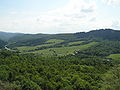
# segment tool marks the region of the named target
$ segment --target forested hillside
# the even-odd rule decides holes
[[[0,39],[6,41],[7,41],[11,38],[17,36],[23,35],[23,33],[14,33],[4,32],[0,32]]]
[[[10,38],[8,42],[1,41],[0,46],[1,44],[0,57],[0,89],[3,90],[119,90],[120,88],[120,37],[119,35],[120,31],[113,30],[109,29],[104,29],[106,30],[101,29],[103,30],[98,30],[87,32],[83,32],[67,34],[35,34],[31,34],[20,36],[15,36],[15,38]],[[4,47],[11,48],[6,50]]]
[[[9,39],[9,42],[11,42],[10,46],[12,47],[21,46],[33,46],[37,45],[42,44],[46,41],[50,39],[53,39],[64,40],[68,42],[74,41],[87,40],[98,40],[96,41],[101,40],[109,40],[116,41],[120,40],[120,31],[116,30],[108,29],[102,29],[98,30],[93,30],[89,32],[83,32],[63,34],[25,34],[20,36],[16,36],[12,38]]]
[[[4,46],[8,43],[2,40],[0,40],[0,49],[4,48]]]

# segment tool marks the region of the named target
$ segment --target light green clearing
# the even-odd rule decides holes
[[[107,57],[110,58],[117,60],[115,59],[120,59],[120,54],[112,54]]]
[[[52,48],[44,49],[45,50],[34,51],[33,53],[47,54],[53,55],[57,54],[58,55],[63,55],[74,54],[74,51],[82,50],[87,49],[87,48],[92,46],[96,44],[97,44],[97,42],[93,42],[88,44],[76,46],[68,47]]]
[[[55,43],[53,44],[64,42],[64,40],[52,39],[49,40],[44,43]]]
[[[44,43],[45,44],[35,46],[29,46],[17,47],[18,50],[22,52],[28,52],[39,48],[44,47],[52,46],[56,44],[58,44],[62,42],[64,42],[64,40],[51,39],[47,41]],[[47,43],[52,43],[50,44],[46,44]]]
[[[31,46],[29,46],[17,47],[18,50],[24,52],[32,51],[33,50],[43,47],[52,46],[54,44],[45,44],[43,45]]]
[[[86,41],[75,41],[77,42],[71,42],[67,44],[69,45],[80,44]]]

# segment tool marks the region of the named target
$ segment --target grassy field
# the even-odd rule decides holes
[[[44,43],[45,44],[34,46],[27,46],[17,47],[18,50],[22,52],[26,52],[33,51],[40,48],[45,47],[54,46],[52,45],[58,44],[62,42],[64,42],[64,40],[51,39],[47,41]]]
[[[76,45],[76,44],[80,44],[86,41],[80,41],[72,42],[68,43],[68,46],[64,46],[64,45],[60,47],[49,47],[51,46],[62,43],[63,41],[64,43],[64,40],[52,39],[51,39],[45,42],[41,45],[33,46],[29,46],[17,47],[17,48],[20,52],[29,53],[37,53],[47,55],[63,55],[74,54],[75,50],[76,51],[87,49],[87,48],[92,46],[93,45],[97,44],[97,42],[92,42],[84,45],[73,46]],[[40,48],[44,48],[42,49],[40,51]],[[74,45],[72,46],[71,46],[69,45]],[[48,48],[45,48],[46,47]]]
[[[64,40],[52,39],[49,40],[44,43],[55,43],[53,44],[64,42]]]
[[[67,44],[69,45],[73,45],[80,44],[86,41],[77,41],[75,42],[71,42]]]
[[[108,58],[117,59],[119,59],[120,61],[120,54],[112,54],[108,56]]]
[[[108,58],[112,58],[112,59],[114,63],[118,63],[119,65],[120,61],[120,54],[112,54],[108,56]]]
[[[74,54],[74,51],[82,50],[87,49],[87,48],[92,46],[93,45],[97,44],[97,42],[93,42],[88,44],[76,46],[66,47],[52,48],[45,49],[43,50],[35,51],[32,53],[39,53],[44,54],[57,55],[63,55]]]
[[[22,52],[28,52],[39,48],[44,47],[52,46],[54,44],[45,44],[43,45],[31,46],[29,46],[17,47],[18,50]]]

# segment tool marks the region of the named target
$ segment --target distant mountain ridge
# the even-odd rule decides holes
[[[13,44],[10,45],[15,46],[32,46],[41,44],[50,39],[56,39],[63,40],[71,42],[71,41],[84,40],[82,39],[87,40],[98,39],[96,40],[100,39],[103,40],[107,40],[120,41],[120,32],[119,30],[107,29],[100,29],[98,30],[94,30],[87,32],[82,32],[72,33],[56,34],[25,34],[17,36],[16,34],[16,36],[9,39],[9,42]]]
[[[119,30],[107,29],[101,29],[97,30],[93,30],[89,32],[81,32],[75,33],[76,36],[80,38],[84,38],[89,37],[94,38],[98,38],[112,40],[118,40],[119,42],[120,38],[120,31]]]
[[[9,39],[10,42],[14,42],[23,41],[27,41],[32,39],[36,39],[50,35],[48,34],[20,34],[22,35],[17,35]]]
[[[16,33],[12,33],[0,32],[0,39],[6,41],[10,44],[12,44],[12,46],[32,46],[41,44],[46,41],[50,39],[58,39],[68,41],[74,41],[84,39],[98,39],[107,40],[120,41],[120,32],[119,30],[107,29],[100,29],[98,30],[94,30],[87,32],[82,32],[72,33],[56,34],[32,34]]]
[[[11,38],[15,36],[18,36],[24,34],[22,33],[14,33],[4,32],[0,31],[0,39],[6,41],[7,41]]]

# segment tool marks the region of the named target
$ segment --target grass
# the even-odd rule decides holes
[[[32,46],[29,46],[17,47],[18,50],[24,52],[26,52],[34,50],[39,48],[44,47],[52,46],[54,44],[46,44],[42,45]]]
[[[120,54],[112,54],[108,56],[108,58],[117,59],[119,59],[120,61]]]
[[[80,44],[86,41],[77,41],[75,42],[71,42],[67,44],[69,45],[73,45]]]
[[[76,46],[66,47],[52,48],[45,49],[43,50],[35,51],[32,53],[37,53],[46,54],[55,55],[53,54],[62,55],[74,54],[74,51],[83,50],[87,49],[87,48],[92,46],[93,45],[97,44],[97,42],[93,42],[88,44]]]
[[[55,43],[53,44],[64,42],[64,40],[52,39],[49,40],[44,43]]]
[[[18,50],[22,52],[26,52],[33,51],[39,48],[52,46],[56,44],[58,44],[62,42],[64,42],[64,40],[51,39],[47,41],[44,43],[45,44],[34,46],[27,46],[17,47]],[[49,44],[48,45],[48,43],[49,43]]]
[[[64,45],[61,47],[54,47],[50,48],[50,46],[52,46],[56,44],[61,44],[59,43],[64,42],[64,40],[52,39],[49,40],[45,42],[43,43],[45,44],[34,46],[29,46],[17,47],[18,50],[25,53],[35,53],[47,55],[56,55],[54,54],[59,55],[63,55],[74,54],[74,52],[79,50],[83,50],[87,49],[87,48],[92,46],[93,45],[97,44],[97,42],[93,42],[83,45],[74,46],[75,45],[78,44],[80,44],[86,41],[80,41],[72,42],[68,43],[68,46],[64,46]],[[46,49],[43,48],[43,50],[40,50],[38,49],[44,47],[49,47]],[[73,45],[73,46],[71,46],[69,45]]]
[[[120,64],[120,54],[112,54],[108,56],[108,58],[112,58],[114,63]]]

